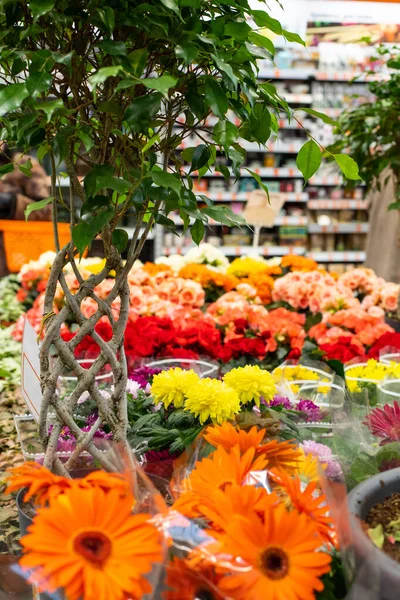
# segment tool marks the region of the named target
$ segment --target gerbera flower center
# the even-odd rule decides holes
[[[269,548],[262,554],[261,559],[262,569],[266,576],[271,579],[276,580],[284,578],[287,574],[289,570],[289,562],[287,554],[281,549],[274,547]]]
[[[97,564],[101,564],[110,556],[112,548],[112,543],[108,536],[98,531],[86,531],[77,535],[74,541],[74,550],[88,560]]]

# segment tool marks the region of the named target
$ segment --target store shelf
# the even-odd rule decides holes
[[[260,246],[255,248],[252,246],[220,246],[219,249],[227,256],[233,256],[250,255],[256,253],[261,256],[283,256],[287,254],[293,254],[304,255],[306,250],[304,247],[276,246]],[[186,254],[194,245],[188,245],[190,246],[178,247],[163,247],[163,254],[167,256],[171,254]]]
[[[287,69],[261,69],[259,73],[259,78],[266,79],[271,79],[302,80],[307,80],[310,78],[315,76],[316,70],[312,68],[291,68]]]
[[[312,94],[300,94],[286,93],[282,93],[281,95],[288,103],[295,104],[311,104],[313,99],[313,98]]]
[[[308,218],[304,216],[279,216],[275,219],[273,227],[278,226],[308,226]],[[168,215],[168,218],[172,220],[177,226],[183,226],[184,223],[182,218],[178,215]],[[220,226],[221,224],[213,219],[209,218],[207,223],[212,226]],[[190,221],[191,225],[194,221],[191,217]]]
[[[252,142],[241,140],[239,145],[248,152],[255,152],[283,154],[297,154],[304,143],[304,139],[296,143],[271,143],[265,146]],[[210,142],[213,140],[205,138],[203,139],[198,138],[194,140],[188,139],[184,140],[177,148],[181,150],[190,147],[196,147],[204,143],[205,139]]]
[[[296,168],[272,168],[267,167],[253,168],[250,165],[249,169],[257,174],[261,177],[266,178],[302,178],[301,172]],[[222,173],[216,171],[213,167],[202,177],[223,177]],[[251,178],[251,174],[243,167],[240,171],[241,177],[246,177]],[[182,168],[182,170],[187,173],[189,173],[190,169],[189,165]],[[198,176],[198,172],[196,171],[191,174],[196,177]]]
[[[341,252],[337,251],[329,252],[309,252],[307,256],[320,263],[332,263],[336,262],[345,263],[363,263],[366,258],[366,253],[361,251],[345,251]]]
[[[236,193],[232,192],[224,192],[206,191],[202,192],[193,190],[197,194],[204,194],[208,198],[214,202],[247,202],[251,196],[251,192],[240,192]],[[278,192],[285,198],[285,202],[302,203],[307,203],[309,197],[307,193],[283,192]]]
[[[342,82],[363,83],[371,81],[383,81],[389,79],[389,75],[386,73],[372,73],[356,71],[351,71],[343,72],[339,71],[335,72],[315,71],[314,78],[319,81],[332,82]]]
[[[324,234],[337,233],[368,233],[369,229],[369,224],[367,223],[347,222],[349,223],[343,222],[345,223],[337,223],[329,225],[323,226],[313,223],[309,224],[308,231],[309,229],[309,233],[320,233]]]
[[[344,209],[361,210],[368,210],[368,202],[364,200],[333,199],[331,200],[309,200],[307,205],[309,210],[340,210]]]

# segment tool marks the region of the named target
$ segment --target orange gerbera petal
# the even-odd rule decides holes
[[[227,422],[220,425],[209,426],[206,430],[204,437],[209,443],[215,447],[221,446],[227,450],[232,449],[235,445],[239,445],[241,453],[245,453],[250,448],[257,448],[261,443],[265,436],[266,430],[264,429],[259,430],[254,426],[248,431],[238,428]]]
[[[282,441],[272,440],[259,446],[256,451],[258,455],[263,455],[268,461],[268,468],[276,467],[285,469],[288,471],[293,472],[296,470],[298,462],[302,455],[301,451],[296,447],[294,441]]]
[[[24,497],[24,502],[28,502],[33,497],[35,497],[35,502],[39,505],[44,505],[49,499],[63,492],[71,487],[71,480],[67,478],[55,475],[51,471],[35,462],[27,462],[22,465],[8,470],[9,476],[6,493],[11,493],[22,489],[27,488],[27,492]]]
[[[239,446],[235,446],[228,452],[223,447],[219,447],[212,455],[197,462],[195,468],[187,478],[183,481],[183,494],[174,504],[174,509],[189,517],[199,516],[198,504],[202,499],[207,498],[217,489],[224,490],[226,487],[236,483],[242,485],[250,473],[254,471],[264,471],[267,465],[267,461],[263,456],[255,457],[255,449],[251,448],[241,455]]]
[[[306,487],[302,490],[302,482],[298,476],[292,477],[285,471],[277,469],[273,469],[270,473],[273,479],[288,497],[292,506],[300,513],[305,514],[314,525],[323,542],[331,543],[336,545],[337,541],[336,534],[333,524],[332,519],[328,516],[329,512],[324,494],[318,491],[318,487],[317,482],[313,481],[309,482]]]
[[[314,600],[314,590],[324,589],[319,577],[330,570],[331,557],[327,553],[318,552],[321,543],[312,525],[305,516],[294,511],[288,512],[283,505],[278,505],[275,509],[266,511],[262,520],[254,511],[246,517],[237,517],[231,523],[221,541],[223,552],[232,556],[233,561],[230,567],[224,565],[219,569],[226,575],[221,578],[219,586],[222,593],[234,600],[259,600],[264,597],[270,600]]]
[[[74,486],[63,494],[51,499],[49,507],[39,509],[27,536],[20,540],[25,552],[19,562],[23,569],[32,570],[29,581],[38,585],[40,591],[52,591],[62,587],[68,600],[121,600],[125,597],[139,599],[151,589],[144,576],[152,570],[152,564],[162,559],[161,537],[155,526],[150,523],[147,515],[132,515],[133,496],[127,495],[122,497],[119,490],[106,492],[99,487],[87,488]],[[111,513],[115,515],[114,522],[110,517]]]
[[[227,487],[223,490],[215,490],[209,498],[205,498],[203,502],[198,504],[198,508],[204,517],[206,517],[213,527],[225,531],[235,516],[239,515],[246,516],[249,511],[254,511],[260,514],[264,514],[264,512],[275,507],[279,502],[279,498],[276,493],[268,493],[266,489],[262,487],[257,487],[250,485],[241,485],[233,484]]]
[[[206,595],[216,599],[214,600],[223,599],[218,592],[218,584],[220,577],[216,574],[212,565],[208,564],[200,569],[196,569],[191,567],[188,561],[175,558],[173,561],[168,564],[167,569],[166,585],[167,589],[163,594],[164,600],[195,600]]]

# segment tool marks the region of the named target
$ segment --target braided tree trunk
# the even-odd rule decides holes
[[[67,475],[83,451],[88,451],[105,470],[117,470],[110,454],[99,450],[92,442],[96,431],[105,423],[111,428],[114,442],[119,443],[126,449],[125,456],[131,456],[126,440],[127,426],[127,402],[126,397],[127,367],[124,346],[124,335],[129,313],[129,287],[127,276],[134,262],[140,254],[153,220],[147,223],[144,233],[139,237],[141,219],[139,219],[130,247],[127,260],[124,265],[120,254],[110,242],[111,235],[102,235],[106,254],[106,263],[102,271],[84,280],[77,267],[74,256],[74,247],[72,242],[58,251],[51,270],[45,296],[43,320],[46,324],[46,333],[40,351],[41,381],[43,396],[39,425],[39,435],[45,450],[45,466],[60,474]],[[83,432],[73,418],[79,398],[86,390],[97,404],[98,418],[88,432]],[[87,334],[100,346],[100,354],[89,369],[83,368],[74,356],[74,350]],[[76,439],[76,447],[65,465],[56,456],[57,442],[63,426],[67,426]],[[77,385],[69,397],[59,397],[56,391],[58,378],[66,366],[77,375]],[[114,389],[110,399],[106,399],[96,387],[95,377],[105,365],[110,365],[114,380]],[[114,286],[106,299],[100,299],[94,292],[95,287],[107,278],[113,269],[116,274]],[[96,324],[103,316],[107,316],[112,327],[112,339],[107,343],[94,330]],[[67,342],[61,339],[60,331],[62,324],[71,319],[79,325],[79,331],[71,341]],[[72,294],[68,288],[63,271],[69,262],[80,285],[77,293]],[[92,298],[97,304],[97,311],[89,319],[83,315],[80,307],[84,298]],[[53,305],[58,283],[62,286],[65,298],[64,305],[56,315],[53,311]],[[49,436],[47,418],[50,410],[57,416],[52,430]],[[120,297],[120,312],[116,317],[111,309],[113,301]],[[57,358],[50,364],[50,348],[53,344],[57,351]]]

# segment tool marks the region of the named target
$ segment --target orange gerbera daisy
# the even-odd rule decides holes
[[[237,515],[247,516],[248,512],[252,510],[260,514],[275,507],[279,502],[279,498],[275,492],[268,493],[265,488],[248,485],[243,485],[233,484],[224,490],[215,490],[208,499],[206,499],[199,505],[199,509],[204,517],[215,527],[220,530],[225,531],[234,517]]]
[[[207,427],[204,437],[209,443],[215,447],[222,446],[225,450],[229,450],[235,446],[238,445],[242,454],[246,452],[250,448],[257,448],[265,437],[266,429],[257,430],[256,426],[254,426],[248,431],[238,428],[227,422],[226,422],[221,425],[215,425]]]
[[[117,473],[108,473],[102,470],[98,470],[90,473],[82,479],[74,480],[82,487],[99,487],[106,492],[112,490],[118,490],[121,495],[123,495],[131,493],[127,479],[124,475]]]
[[[144,576],[152,570],[152,564],[162,560],[161,535],[149,521],[149,516],[142,514],[132,515],[133,496],[121,497],[118,491],[106,493],[98,487],[85,489],[75,486],[63,494],[51,499],[49,507],[39,509],[29,534],[20,540],[25,552],[20,562],[23,569],[32,570],[29,581],[37,585],[40,591],[52,592],[62,587],[69,600],[121,600],[127,597],[139,600],[145,594],[151,591],[151,586]]]
[[[318,488],[316,481],[311,481],[302,491],[302,482],[298,476],[293,477],[283,470],[274,469],[270,472],[273,479],[288,497],[290,503],[298,512],[306,515],[314,525],[317,532],[321,537],[323,541],[336,545],[336,534],[332,520],[328,515],[328,509],[325,496],[320,492],[316,494]]]
[[[22,489],[27,488],[27,492],[24,497],[24,502],[28,502],[31,498],[35,497],[35,503],[38,505],[44,505],[49,499],[58,495],[71,487],[72,480],[54,474],[46,468],[35,462],[27,462],[22,465],[8,470],[9,476],[6,493],[11,493]]]
[[[183,482],[184,493],[173,505],[174,509],[189,517],[199,516],[200,512],[198,506],[204,498],[209,498],[212,493],[217,489],[224,490],[226,487],[235,483],[241,485],[245,482],[246,477],[253,471],[263,471],[267,465],[267,461],[263,456],[255,457],[255,449],[251,448],[241,455],[239,447],[235,446],[228,452],[223,447],[219,447],[212,455],[197,462],[195,468],[189,476]]]
[[[261,445],[256,450],[257,455],[263,455],[268,461],[268,468],[276,467],[285,469],[290,472],[294,472],[297,468],[299,459],[302,457],[302,453],[295,445],[295,441],[283,441],[272,440]]]
[[[213,566],[209,563],[199,569],[191,567],[188,561],[175,558],[167,567],[166,587],[168,588],[162,595],[165,600],[194,600],[205,595],[210,596],[216,600],[222,598],[218,591],[218,582],[220,578],[215,572]]]
[[[222,542],[222,550],[233,557],[234,562],[220,582],[219,586],[223,594],[234,600],[259,600],[264,597],[270,600],[314,600],[314,590],[323,590],[323,584],[319,577],[330,570],[331,555],[318,551],[321,543],[319,537],[315,535],[315,529],[305,516],[294,511],[288,512],[283,505],[278,505],[275,509],[266,511],[262,520],[255,512],[249,514],[247,518],[239,517],[232,521]]]

